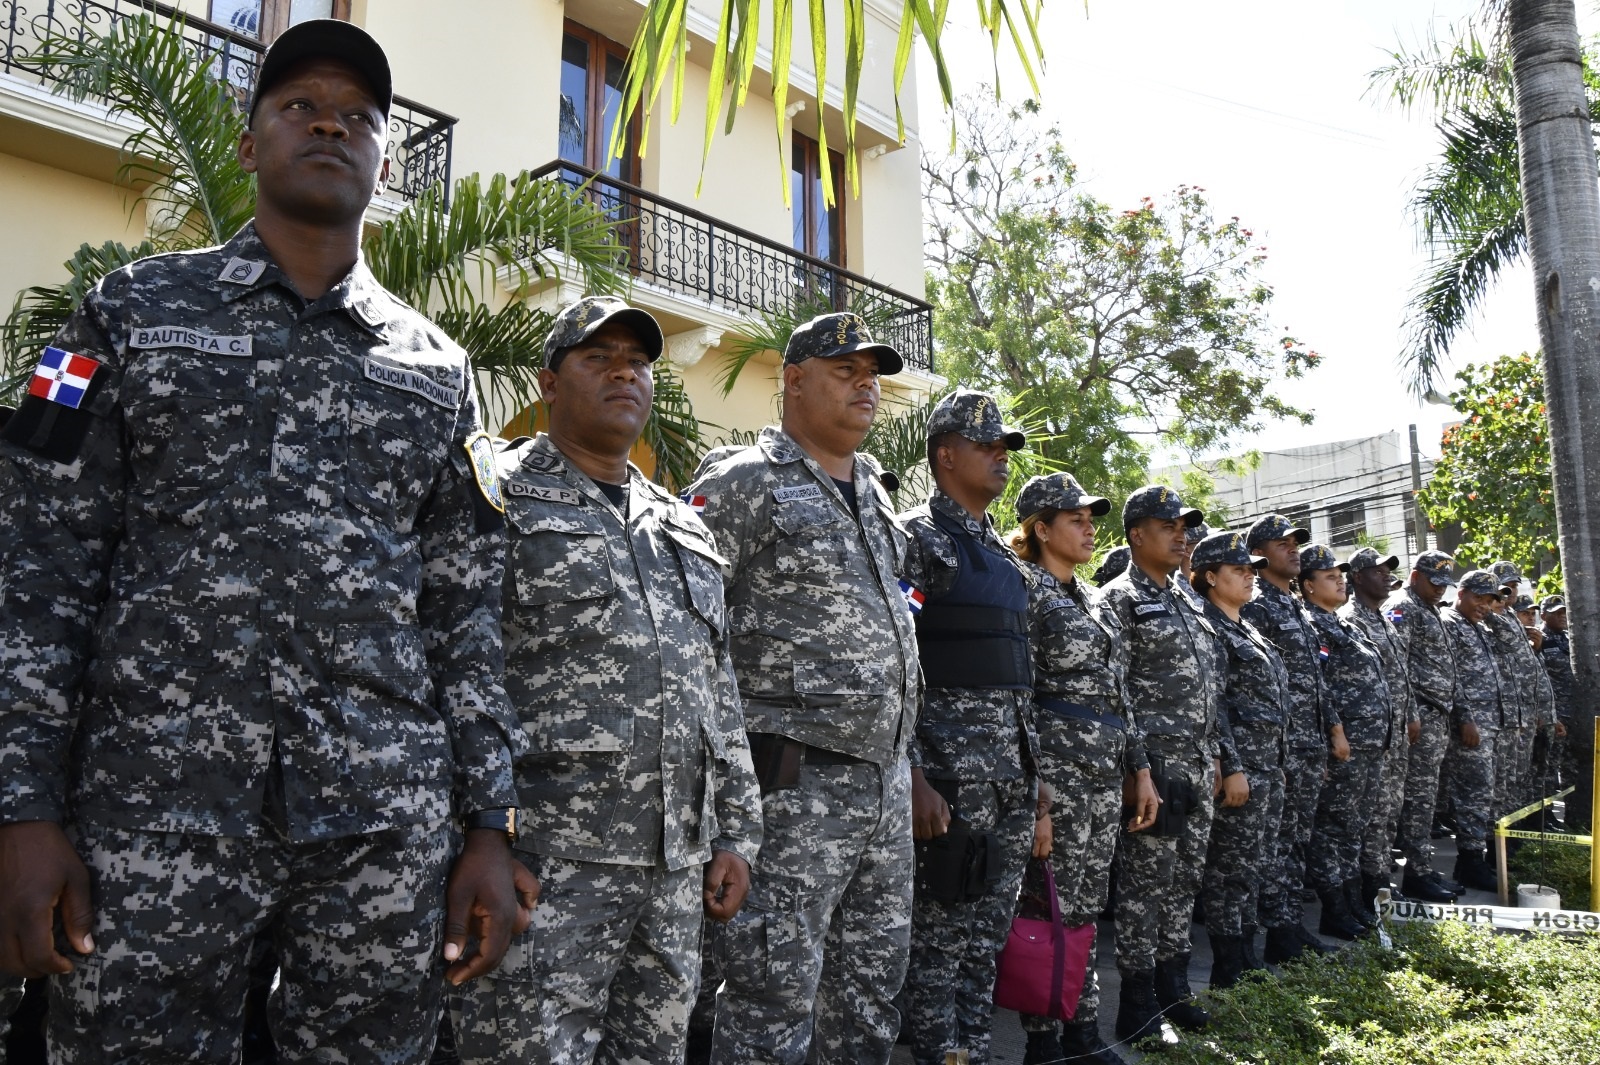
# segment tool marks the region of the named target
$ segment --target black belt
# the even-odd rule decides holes
[[[805,744],[802,759],[805,764],[818,765],[849,765],[866,764],[867,760],[857,756],[812,745]]]
[[[1087,721],[1108,726],[1124,731],[1126,726],[1123,718],[1118,715],[1102,714],[1086,705],[1046,696],[1034,699],[1038,705],[1056,715],[1062,717]]]

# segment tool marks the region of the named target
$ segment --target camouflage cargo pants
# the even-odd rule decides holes
[[[1418,741],[1409,747],[1403,800],[1398,831],[1399,844],[1409,869],[1424,872],[1431,868],[1433,849],[1431,833],[1438,803],[1444,759],[1450,747],[1452,730],[1448,716],[1426,705],[1419,705],[1421,725]]]
[[[1372,811],[1363,836],[1359,870],[1364,874],[1391,878],[1396,868],[1393,850],[1404,800],[1410,748],[1404,727],[1396,730],[1390,747],[1383,753]]]
[[[892,1002],[904,981],[909,949],[913,867],[909,767],[904,757],[892,764],[802,765],[797,785],[763,795],[763,845],[752,873],[749,899],[721,934],[724,986],[718,997],[712,1060],[720,1065],[751,1062],[804,1065],[813,1042],[818,1065],[889,1062],[901,1020]]]
[[[1051,807],[1052,839],[1051,859],[1063,921],[1070,927],[1096,922],[1108,899],[1113,860],[1122,826],[1121,775],[1107,775],[1052,756],[1046,751],[1041,763],[1042,775],[1056,793]],[[1099,988],[1092,951],[1074,1020],[1085,1023],[1098,1017]],[[1020,1020],[1025,1031],[1057,1031],[1060,1021],[1024,1014]]]
[[[979,829],[991,831],[997,837],[1001,866],[999,879],[991,893],[970,902],[946,904],[916,893],[913,900],[911,945],[907,975],[907,1017],[914,1060],[920,1065],[944,1065],[946,1051],[967,1049],[972,1065],[988,1063],[996,957],[1005,940],[1015,910],[1022,872],[1031,850],[1037,789],[1034,778],[998,781],[937,781],[935,785],[955,794],[954,812]]]
[[[1359,877],[1362,845],[1376,801],[1384,750],[1352,748],[1348,759],[1342,762],[1330,757],[1328,776],[1322,787],[1309,853],[1309,869],[1313,886],[1320,891],[1328,891]]]
[[[1190,930],[1195,900],[1200,889],[1213,816],[1212,767],[1209,760],[1171,754],[1165,762],[1169,778],[1186,780],[1194,790],[1196,805],[1174,833],[1155,837],[1146,832],[1121,836],[1122,852],[1117,868],[1116,950],[1119,970],[1126,973],[1154,970],[1156,962],[1191,952]]]
[[[25,986],[23,978],[0,972],[0,1065],[5,1065],[7,1056],[6,1047],[11,1017],[21,1002],[24,994]]]
[[[1458,730],[1452,730],[1450,755],[1447,761],[1448,783],[1457,830],[1456,837],[1459,850],[1486,851],[1496,801],[1497,759],[1497,730],[1479,727],[1480,742],[1476,748],[1468,748],[1461,743]]]
[[[78,961],[74,973],[52,978],[49,1025],[52,1063],[155,1062],[238,1063],[241,1055],[240,1019],[252,943],[261,931],[271,932],[280,961],[280,984],[269,1011],[280,1058],[287,1061],[423,1065],[431,1055],[442,1009],[444,881],[461,839],[452,824],[442,821],[322,842],[293,845],[275,836],[241,839],[83,827],[74,830],[75,844],[89,869],[95,903],[94,954]]]
[[[1534,736],[1527,801],[1531,803],[1553,795],[1560,789],[1560,760],[1562,739],[1558,739],[1555,733],[1555,724],[1551,722],[1540,727]]]
[[[1260,888],[1263,877],[1275,865],[1284,794],[1284,774],[1280,767],[1245,767],[1250,794],[1245,806],[1230,808],[1218,806],[1213,821],[1204,877],[1205,926],[1211,935],[1240,936],[1244,928],[1257,926]]]
[[[463,1065],[496,1065],[510,1061],[567,1065],[673,1062],[682,1060],[689,1013],[699,984],[703,867],[699,864],[680,870],[583,862],[536,855],[528,863],[540,878],[542,889],[529,929],[517,937],[497,970],[463,988],[455,1024],[456,1043]]]
[[[1497,776],[1495,818],[1506,816],[1530,802],[1529,794],[1532,769],[1534,726],[1525,725],[1520,727],[1502,729],[1497,738],[1496,772]]]
[[[1303,906],[1301,898],[1310,844],[1328,758],[1327,748],[1289,748],[1286,759],[1283,809],[1273,867],[1262,883],[1260,907],[1262,922],[1266,927],[1282,927],[1303,922]]]

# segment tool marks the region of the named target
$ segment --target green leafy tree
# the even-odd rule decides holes
[[[1201,188],[1182,187],[1160,202],[1148,197],[1120,212],[1075,188],[1075,167],[1064,151],[1058,130],[1042,124],[1035,104],[1007,108],[981,92],[956,104],[961,139],[955,154],[924,158],[924,186],[930,214],[925,250],[942,369],[953,381],[1011,396],[1027,394],[1050,438],[1044,453],[1096,493],[1118,497],[1145,480],[1149,451],[1157,445],[1194,454],[1281,417],[1309,423],[1311,416],[1275,397],[1275,380],[1297,376],[1320,358],[1290,337],[1273,336],[1267,319],[1272,290],[1260,277],[1265,252],[1238,218],[1216,219]]]
[[[255,213],[255,183],[237,164],[236,147],[245,122],[232,89],[215,78],[209,56],[181,36],[181,23],[168,28],[143,15],[117,21],[105,36],[53,37],[31,62],[61,78],[57,89],[72,98],[106,100],[113,115],[134,119],[139,128],[123,144],[119,182],[132,188],[130,212],[146,209],[152,236],[138,245],[84,244],[65,265],[65,282],[31,287],[19,294],[0,334],[5,356],[0,390],[13,394],[31,371],[41,351],[101,276],[147,255],[226,243]],[[604,213],[561,182],[468,177],[456,181],[447,202],[442,185],[428,190],[391,220],[367,232],[362,254],[379,282],[430,317],[471,355],[475,367],[514,409],[536,400],[538,359],[552,316],[498,292],[496,269],[508,265],[514,294],[557,272],[558,255],[575,265],[588,292],[610,292],[625,288],[624,254]],[[657,372],[656,401],[645,435],[658,460],[657,476],[672,485],[686,481],[701,453],[700,429],[680,381],[667,366]]]
[[[1465,534],[1456,554],[1461,561],[1483,566],[1500,559],[1512,560],[1529,573],[1548,568],[1559,555],[1543,373],[1535,355],[1504,356],[1485,365],[1469,365],[1456,374],[1459,385],[1449,398],[1463,419],[1444,433],[1441,457],[1420,496],[1425,511],[1434,527],[1459,522]],[[1551,571],[1541,579],[1540,592],[1559,591],[1559,571]]]

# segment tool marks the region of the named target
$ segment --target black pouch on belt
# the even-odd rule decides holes
[[[748,738],[753,765],[762,795],[797,786],[804,745],[787,737],[768,733],[751,733]]]
[[[914,842],[915,870],[915,886],[917,893],[947,905],[960,904],[984,897],[993,890],[1001,875],[1001,863],[997,836],[992,832],[976,828],[960,816],[954,801],[957,781],[930,780],[929,784],[944,797],[952,808],[948,830],[944,835]]]

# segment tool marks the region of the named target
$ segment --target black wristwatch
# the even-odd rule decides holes
[[[478,810],[467,815],[464,821],[464,826],[467,830],[480,829],[490,829],[505,833],[508,843],[515,844],[517,837],[517,809],[513,807]]]

